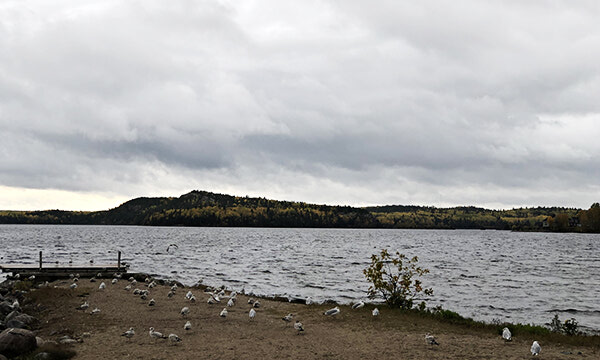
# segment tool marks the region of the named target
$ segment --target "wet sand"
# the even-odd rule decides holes
[[[159,285],[149,290],[156,303],[153,307],[148,306],[148,300],[143,300],[124,289],[129,282],[123,279],[113,286],[106,278],[106,290],[98,290],[99,281],[92,283],[82,278],[77,289],[69,289],[70,281],[55,281],[48,287],[33,291],[29,295],[34,313],[42,322],[38,335],[47,340],[55,340],[64,335],[79,337],[86,332],[92,334],[73,346],[77,354],[74,359],[197,359],[201,358],[222,359],[370,359],[532,359],[529,349],[533,340],[541,340],[530,336],[523,337],[515,336],[512,342],[505,343],[498,334],[488,330],[450,324],[416,314],[379,307],[381,314],[377,319],[371,316],[372,304],[353,311],[349,306],[340,306],[341,313],[335,317],[325,317],[322,312],[334,305],[306,305],[262,299],[255,320],[248,319],[248,296],[239,295],[236,305],[228,309],[228,318],[218,317],[227,300],[215,305],[207,304],[208,295],[198,288],[179,288],[173,298],[168,298],[169,286]],[[600,359],[600,349],[596,346],[567,345],[540,341],[542,359]],[[173,346],[164,339],[151,339],[148,333],[150,326],[165,334],[176,333],[183,341]],[[285,323],[281,318],[290,312],[296,314],[294,318],[303,322],[306,331],[299,336],[291,324]],[[424,333],[434,334],[441,345],[433,346],[425,344]],[[130,340],[119,335],[132,326],[136,333]],[[185,299],[185,293],[191,289],[198,300],[193,304]],[[74,309],[86,300],[91,307],[84,312]],[[184,305],[190,308],[190,314],[184,318],[179,313]],[[184,331],[183,326],[188,319],[192,324],[192,330]],[[102,310],[99,314],[89,315],[95,306]],[[138,283],[137,288],[146,289],[145,284]]]

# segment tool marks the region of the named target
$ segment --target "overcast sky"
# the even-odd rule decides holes
[[[549,205],[587,208],[600,199],[600,6],[597,1],[437,1],[125,1],[121,0],[33,1],[1,1],[0,6],[0,209],[108,209],[137,196],[178,196],[194,189],[314,203],[357,205],[409,204],[443,206],[470,205],[497,208]]]

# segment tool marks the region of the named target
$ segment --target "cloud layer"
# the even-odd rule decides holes
[[[373,204],[477,205],[498,208],[545,205],[586,207],[600,198],[600,141],[600,30],[597,26],[600,8],[595,2],[539,2],[533,5],[514,2],[409,3],[381,2],[368,8],[364,2],[312,1],[298,3],[275,1],[212,1],[135,1],[8,2],[0,5],[0,129],[0,200],[0,208],[40,208],[23,189],[38,189],[49,198],[48,207],[79,206],[83,201],[56,203],[56,190],[80,200],[89,198],[88,208],[105,208],[106,201],[145,195],[175,195],[195,189],[322,203],[362,205]]]

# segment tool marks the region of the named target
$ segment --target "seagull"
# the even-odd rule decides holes
[[[134,288],[133,294],[135,295],[139,295],[140,293],[140,289],[136,288],[135,290]]]
[[[426,343],[429,345],[439,345],[439,344],[436,340],[434,336],[433,336],[428,333],[425,336]]]
[[[168,296],[167,294],[168,298],[172,298],[175,294],[173,291],[169,291]]]
[[[97,273],[96,277],[98,278],[102,278],[102,273],[100,272],[98,273]]]
[[[253,305],[254,308],[259,308],[261,305],[260,301],[256,300]]]
[[[228,308],[229,307],[233,307],[235,303],[233,300],[233,299],[230,298],[227,303]]]
[[[90,282],[96,282],[96,278],[95,277],[91,277],[90,280]]]
[[[162,333],[155,331],[153,327],[150,327],[149,330],[149,336],[152,338],[156,339],[160,338],[164,339],[167,337],[162,334]]]
[[[292,319],[294,315],[295,314],[290,313],[288,314],[282,318],[282,320],[289,323],[289,321],[290,323]]]
[[[35,275],[31,275],[31,276],[27,279],[31,281],[35,280]]]
[[[372,311],[372,316],[376,317],[379,316],[379,312],[378,308],[374,308]]]
[[[255,304],[254,303],[254,299],[250,298],[247,303],[251,305]]]
[[[188,301],[193,295],[191,291],[191,290],[187,292],[185,296],[185,297]]]
[[[72,279],[76,276],[75,275],[71,273],[70,275],[69,273],[69,278]]]
[[[313,304],[313,301],[311,297],[310,296],[306,298],[305,303],[306,305],[310,305]]]
[[[117,278],[113,278],[111,282],[113,285],[117,283],[118,281],[118,279]]]
[[[353,309],[357,309],[361,308],[365,306],[365,303],[362,301],[360,301],[358,302],[354,304],[353,304],[351,308]]]
[[[223,308],[223,309],[220,314],[219,316],[224,318],[227,317],[228,312],[226,308]]]
[[[190,321],[187,321],[184,326],[184,328],[183,326],[184,330],[188,331],[189,329],[190,331],[192,326]]]
[[[194,303],[196,302],[196,298],[193,294],[189,299],[190,302]]]
[[[125,331],[125,332],[121,334],[121,336],[125,336],[128,339],[132,338],[134,336],[135,332],[133,327],[130,327],[128,331]]]
[[[180,314],[183,316],[187,316],[185,315],[189,314],[189,308],[187,307],[183,307],[180,312]]]
[[[76,289],[78,287],[77,283],[73,283],[69,286],[70,288],[71,289]]]
[[[100,282],[102,283],[99,285],[99,290],[102,290],[106,288],[106,286],[104,282]]]
[[[175,292],[177,289],[178,287],[175,283],[172,287],[171,285],[171,291]]]
[[[303,324],[299,321],[297,319],[294,325],[294,329],[298,330],[297,331],[297,334],[301,334],[299,333],[304,332]]]
[[[133,282],[135,279],[132,275],[128,280],[131,282]]]
[[[91,312],[90,315],[94,315],[99,313],[102,311],[98,308],[94,308]]]
[[[340,313],[340,310],[337,306],[324,312],[324,315],[330,316],[334,316]]]
[[[249,312],[249,317],[250,319],[254,319],[256,315],[256,312],[252,307]]]
[[[217,302],[212,296],[208,298],[207,302],[209,305],[216,304]]]
[[[144,281],[147,283],[150,283],[150,278],[148,277],[146,277]]]
[[[155,301],[152,297],[152,300],[151,298],[148,304],[148,306],[155,306]]]
[[[541,347],[537,341],[534,341],[532,345],[530,350],[533,356],[539,355],[539,354],[541,351]]]
[[[141,298],[142,300],[146,300],[147,298],[147,294],[145,293],[141,293],[140,299]]]
[[[512,339],[512,335],[510,331],[506,326],[503,330],[502,336],[505,341],[511,341]]]
[[[127,291],[131,290],[131,284],[127,285],[124,289]]]
[[[137,282],[134,278],[131,282],[132,287],[133,286],[137,284]]]
[[[86,300],[85,302],[75,309],[80,310],[87,310],[85,309],[89,308],[89,304]]]
[[[18,310],[20,307],[20,305],[17,299],[15,299],[11,307],[12,307],[13,310]]]
[[[80,280],[78,279],[80,278],[76,277],[72,279],[73,281],[74,282],[78,282]]]
[[[170,334],[169,334],[168,338],[171,343],[175,344],[182,341],[176,334],[172,333]]]

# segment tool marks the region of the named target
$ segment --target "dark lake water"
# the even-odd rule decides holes
[[[0,263],[35,263],[40,250],[44,252],[45,261],[66,263],[71,259],[76,263],[88,263],[91,258],[97,263],[116,262],[116,252],[120,250],[133,271],[148,272],[164,278],[176,279],[188,285],[201,281],[208,285],[225,285],[229,288],[264,295],[280,295],[324,300],[329,299],[344,303],[365,298],[368,285],[361,272],[370,263],[370,255],[384,248],[420,258],[420,264],[432,271],[423,278],[424,285],[434,288],[434,295],[428,302],[476,319],[541,324],[548,323],[556,313],[563,320],[573,317],[585,328],[600,330],[600,234],[517,233],[505,231],[453,230],[272,229],[260,228],[185,228],[110,226],[0,225]],[[178,250],[167,252],[168,244],[178,244]]]

